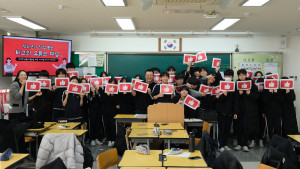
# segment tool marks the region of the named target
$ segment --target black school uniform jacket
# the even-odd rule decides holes
[[[290,91],[288,94],[284,89],[282,92],[283,101],[281,102],[282,114],[282,119],[283,127],[285,134],[297,134],[298,132],[298,127],[297,123],[296,114],[294,106],[294,101],[296,100],[296,96],[295,95],[294,90],[290,90]]]
[[[135,109],[143,110],[147,111],[147,108],[148,106],[153,104],[154,102],[151,96],[150,94],[149,96],[148,92],[146,93],[144,93],[136,91],[136,96],[134,97],[135,99]],[[149,87],[147,88],[150,88],[152,92],[153,90],[153,89],[156,84],[157,83],[153,82],[147,86]]]
[[[195,110],[185,105],[184,106],[184,117],[187,118],[198,118],[199,116],[199,108],[198,108]],[[173,103],[176,104],[177,104],[181,97],[180,95],[176,95],[172,100]]]
[[[53,109],[53,92],[48,89],[41,89],[42,95],[40,96],[36,96],[32,101],[32,105],[33,111],[38,112],[43,112],[52,113]],[[29,94],[29,98],[30,97],[37,93],[35,92],[30,92]],[[61,102],[61,99],[60,100]]]
[[[215,108],[216,106],[216,111],[218,114],[222,114],[228,116],[232,116],[234,112],[233,111],[233,107],[234,103],[235,93],[233,92],[227,92],[227,96],[226,96],[223,94],[220,95],[219,99],[216,98],[216,103]]]
[[[118,102],[120,107],[119,112],[119,114],[134,114],[134,99],[131,93],[132,92],[126,93],[127,94],[121,93],[119,93],[118,96]]]
[[[105,87],[104,87],[100,95],[100,101],[101,107],[101,111],[104,116],[115,116],[118,112],[117,108],[116,107],[118,104],[118,95],[116,94],[110,95],[108,96],[106,92],[105,94]]]
[[[264,105],[264,111],[267,117],[280,117],[282,113],[282,111],[281,102],[283,101],[282,97],[281,90],[278,89],[276,94],[275,92],[271,93],[270,93],[268,89],[265,89],[262,94],[262,97]]]
[[[89,103],[88,101],[89,112],[91,113],[98,112],[96,113],[101,113],[100,108],[101,107],[100,104],[100,93],[101,87],[98,92],[94,93],[96,94],[94,96],[92,92],[90,92]]]
[[[75,119],[82,118],[83,116],[83,114],[82,109],[80,105],[80,101],[81,99],[79,94],[77,94],[69,93],[67,103],[65,107],[65,111],[66,117],[73,120]],[[64,91],[62,99],[62,101],[64,100],[66,96]]]
[[[159,98],[154,101],[157,103],[172,103],[171,94],[170,95],[164,94],[164,96]],[[152,98],[160,93],[160,84],[156,84],[154,87],[151,96],[152,94]]]

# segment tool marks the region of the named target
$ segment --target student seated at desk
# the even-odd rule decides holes
[[[53,101],[53,96],[52,87],[51,85],[49,89],[41,89],[41,91],[39,92],[30,92],[29,95],[29,100],[33,102],[32,103],[30,107],[32,108],[33,116],[33,118],[37,121],[45,122],[52,121]],[[46,70],[41,70],[39,74],[38,79],[49,79],[49,72]]]
[[[81,108],[83,105],[83,101],[84,93],[79,94],[81,95],[70,93],[68,92],[70,91],[65,91],[63,95],[63,105],[65,108],[65,114],[68,119],[68,121],[77,122],[82,122],[83,120],[83,113]],[[72,76],[74,77],[71,77],[70,82],[74,83],[78,83],[79,80],[78,79],[76,76]]]
[[[151,94],[153,98],[156,102],[157,103],[172,103],[172,99],[174,98],[174,93],[175,89],[173,86],[173,93],[170,95],[162,94],[164,93],[160,92],[160,84],[156,84],[158,85],[155,85],[153,89],[152,94]],[[160,75],[162,82],[162,84],[168,84],[169,74],[166,72],[162,72]]]

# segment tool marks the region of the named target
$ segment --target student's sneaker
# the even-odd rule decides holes
[[[102,145],[104,143],[100,142],[97,138],[95,141],[95,143],[98,145]]]
[[[112,146],[114,146],[115,142],[116,141],[112,141]]]
[[[238,144],[238,143],[237,139],[234,139],[233,142],[233,146],[237,146]]]
[[[224,146],[225,150],[229,151],[233,150],[228,147],[228,146]]]
[[[239,145],[238,145],[235,147],[233,148],[238,151],[241,150],[242,147]]]
[[[91,146],[95,146],[96,144],[94,140],[91,140]]]
[[[253,140],[251,140],[249,146],[251,148],[255,147],[255,141]]]
[[[219,149],[216,150],[221,153],[221,152],[225,151],[224,147],[223,147]]]
[[[263,140],[259,140],[259,147],[263,148],[264,147]]]
[[[249,152],[249,150],[247,146],[243,146],[243,151],[245,152]]]
[[[106,138],[102,138],[104,139],[100,142],[104,143],[108,140]]]
[[[112,147],[113,146],[112,141],[108,141],[108,147]]]

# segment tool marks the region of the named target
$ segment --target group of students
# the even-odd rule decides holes
[[[205,67],[195,67],[192,63],[188,63],[187,70],[177,73],[175,67],[170,66],[166,72],[162,72],[157,68],[153,68],[145,70],[145,78],[144,82],[148,84],[148,88],[146,93],[139,92],[134,90],[117,94],[105,92],[105,87],[91,86],[91,90],[89,94],[85,93],[77,94],[70,93],[64,88],[59,88],[54,84],[48,89],[43,89],[39,92],[30,92],[28,98],[30,116],[39,121],[56,121],[61,118],[66,118],[70,121],[79,122],[87,122],[89,132],[88,136],[91,141],[91,145],[101,145],[105,137],[108,142],[108,146],[113,146],[116,138],[116,130],[114,116],[117,114],[147,114],[147,106],[158,103],[172,103],[184,106],[184,112],[185,118],[198,118],[200,113],[204,111],[208,112],[217,113],[217,118],[219,131],[218,135],[219,147],[219,151],[231,150],[228,146],[228,138],[230,134],[231,127],[233,122],[234,137],[238,140],[233,149],[238,150],[249,151],[248,147],[255,147],[255,140],[259,141],[259,145],[263,148],[263,141],[265,134],[265,122],[267,122],[269,138],[274,133],[279,135],[296,134],[298,130],[294,106],[295,94],[293,90],[286,89],[264,90],[260,93],[252,79],[251,89],[246,91],[237,89],[233,92],[229,92],[225,91],[221,94],[213,95],[199,92],[201,84],[209,86],[218,86],[222,80],[229,81],[233,81],[234,71],[230,69],[224,70],[224,79],[221,75],[218,68],[211,72]],[[18,72],[17,76],[10,88],[10,97],[22,104],[26,103],[26,98],[24,90],[25,82],[27,78],[26,71],[23,70]],[[160,92],[160,84],[168,84],[169,75],[175,75],[176,82],[174,86],[181,86],[178,92],[174,87],[172,95],[167,95]],[[196,110],[190,108],[183,103],[188,94],[201,101]],[[65,78],[68,71],[75,71],[75,65],[69,62],[66,66],[66,70],[62,68],[57,69],[56,74],[57,78]],[[245,69],[241,69],[237,71],[238,81],[250,80]],[[89,83],[86,79],[74,76],[70,78],[70,82],[77,83]],[[37,78],[49,78],[49,73],[43,69]],[[161,83],[154,83],[154,75],[159,73],[161,78]],[[17,117],[17,113],[22,112],[20,109],[13,111],[14,115],[10,114],[10,118]],[[110,84],[117,84],[116,78],[112,78],[107,82]],[[131,81],[123,75],[120,82],[127,82]],[[99,77],[104,77],[108,76],[107,72],[102,72]],[[254,75],[263,77],[263,73],[258,71]],[[257,82],[263,82],[265,78],[259,78]],[[136,75],[135,79],[141,79],[141,75]]]

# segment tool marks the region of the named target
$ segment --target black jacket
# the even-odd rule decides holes
[[[298,132],[298,128],[296,114],[294,104],[295,99],[296,101],[296,97],[294,91],[295,90],[290,90],[289,94],[288,92],[287,94],[285,90],[282,91],[282,95],[283,101],[281,102],[282,114],[283,135],[293,134],[297,134]]]
[[[195,110],[185,105],[184,106],[184,117],[187,118],[199,118],[199,109],[197,109]],[[177,104],[181,97],[182,96],[179,95],[175,96],[172,100],[173,103],[176,104]]]
[[[117,113],[122,114],[134,114],[134,99],[131,93],[131,92],[129,93],[125,93],[127,94],[121,93],[119,93],[118,96],[118,102],[120,106],[119,112]]]
[[[211,139],[209,135],[206,131],[204,131],[202,137],[200,141],[196,147],[196,149],[200,150],[201,153],[204,159],[208,166],[209,167],[213,167],[215,165],[216,155],[216,150],[215,150],[217,146],[217,142]]]
[[[116,115],[118,110],[117,110],[116,106],[118,105],[118,96],[117,94],[109,95],[109,96],[105,93],[105,89],[104,87],[102,91],[101,89],[100,99],[101,109],[101,111],[104,116],[114,116]]]
[[[147,112],[147,108],[148,106],[153,104],[154,102],[151,96],[147,93],[137,92],[136,90],[136,96],[134,97],[135,99],[135,109],[137,109],[145,111],[145,113]],[[148,88],[152,89],[150,90],[152,91],[154,86],[157,84],[153,82],[150,84],[149,84]]]
[[[282,98],[281,90],[277,90],[277,93],[274,92],[272,93],[268,91],[270,90],[266,89],[265,89],[262,94],[262,98],[264,105],[264,113],[265,113],[267,117],[280,117],[282,113],[281,102],[283,101]]]
[[[40,168],[41,169],[67,169],[65,165],[59,156],[58,158],[57,158],[53,161],[47,164]]]
[[[233,109],[235,93],[233,92],[227,92],[227,96],[226,96],[223,94],[220,95],[219,99],[216,98],[216,112],[219,114],[227,115],[228,116],[232,116],[233,114]]]
[[[32,101],[32,105],[33,111],[38,112],[43,112],[50,113],[52,112],[53,104],[53,99],[54,93],[51,91],[47,89],[41,89],[42,95],[40,96],[35,97]],[[35,92],[30,92],[29,97],[30,97],[37,93]],[[61,97],[60,100],[61,102]]]
[[[242,165],[241,164],[234,155],[229,152],[229,151],[226,150],[224,151],[217,157],[214,168],[212,169],[243,169]]]
[[[66,89],[67,88],[58,88],[52,93],[54,93],[53,96],[53,108],[65,109],[64,108],[62,104],[62,98],[63,94]]]
[[[157,103],[172,103],[171,95],[168,95],[164,94],[164,96],[159,98],[154,101]],[[160,94],[160,84],[156,84],[158,85],[155,85],[152,91],[152,94],[151,94],[153,98],[157,95]]]

